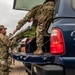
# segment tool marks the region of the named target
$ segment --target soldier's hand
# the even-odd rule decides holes
[[[13,38],[17,41],[19,38],[17,35],[16,37]]]
[[[14,34],[18,31],[16,30],[14,30],[13,33]]]

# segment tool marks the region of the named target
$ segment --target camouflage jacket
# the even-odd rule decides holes
[[[11,42],[7,36],[2,34],[1,32],[0,34],[0,59],[7,58],[8,54],[8,48],[12,46],[14,46],[15,42],[16,44],[16,39],[15,39],[12,41]]]
[[[53,17],[55,7],[55,3],[53,1],[49,1],[49,2],[44,3],[42,8],[41,11],[42,11],[38,20],[38,22],[42,23],[43,21],[45,25],[47,22],[48,21],[54,18]]]
[[[21,28],[26,22],[30,20],[30,18],[35,18],[33,19],[37,20],[39,15],[40,15],[41,11],[40,9],[42,8],[42,5],[38,5],[34,7],[25,15],[25,17],[19,21],[17,26],[16,27],[17,30]]]
[[[44,4],[38,5],[34,7],[33,7],[31,11],[30,10],[28,14],[27,12],[27,14],[23,19],[18,22],[18,27],[17,25],[16,29],[20,29],[29,19],[33,17],[35,21],[36,19],[38,23],[36,24],[38,25],[42,23],[43,21],[45,25],[48,21],[53,19],[53,16],[55,7],[55,3],[52,1],[50,1],[45,3]],[[31,34],[34,34],[35,36],[35,32],[36,28],[34,29],[28,30],[24,32],[24,35],[27,36],[32,37],[36,37]]]

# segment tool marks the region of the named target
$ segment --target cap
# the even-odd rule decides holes
[[[0,25],[0,30],[3,29],[8,29],[4,27],[4,25]]]

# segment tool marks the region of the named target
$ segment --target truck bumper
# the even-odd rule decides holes
[[[55,65],[49,64],[41,66],[43,65],[35,65],[37,64],[33,65],[33,70],[34,72],[33,71],[32,75],[34,75],[34,73],[35,72],[37,75],[65,75],[65,70],[63,66],[59,65]]]

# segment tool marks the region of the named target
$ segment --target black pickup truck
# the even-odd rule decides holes
[[[46,53],[46,54],[38,56],[39,55],[28,54],[30,53],[26,54],[13,54],[13,57],[18,60],[23,61],[25,63],[27,62],[28,63],[30,62],[32,66],[32,68],[31,75],[43,75],[41,74],[46,75],[75,75],[75,0],[55,0],[56,2],[56,4],[55,9],[53,22],[48,25],[50,25],[48,29],[47,30],[48,36],[45,36],[44,42],[45,42],[44,46],[43,47],[43,51],[48,53]],[[32,43],[31,41],[30,52],[31,54],[36,48],[35,38]],[[22,58],[26,57],[25,60]],[[20,58],[17,58],[18,57]]]

